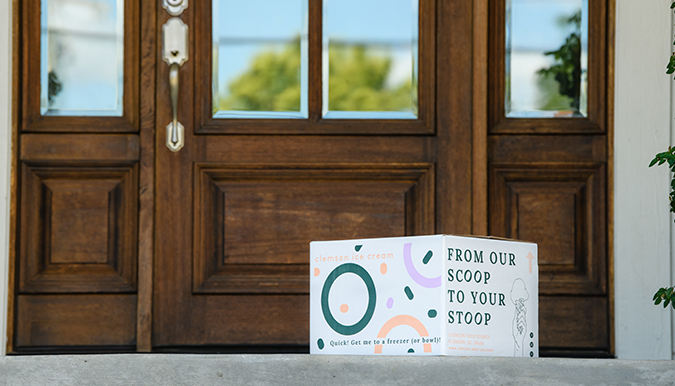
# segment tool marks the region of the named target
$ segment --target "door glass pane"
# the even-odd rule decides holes
[[[308,49],[307,24],[307,0],[213,0],[213,113],[215,118],[307,118]]]
[[[41,8],[41,115],[94,116],[121,116],[123,103],[123,18],[124,0],[42,0]]]
[[[419,0],[323,0],[323,118],[372,119],[416,119],[418,108],[418,70]]]
[[[588,0],[506,0],[506,66],[505,83],[506,87],[505,104],[506,116],[519,118],[578,117],[587,116],[588,25]]]

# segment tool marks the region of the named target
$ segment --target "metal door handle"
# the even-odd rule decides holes
[[[176,152],[180,150],[184,145],[184,126],[179,122],[177,117],[178,113],[179,74],[180,65],[174,62],[170,67],[169,80],[172,111],[172,122],[167,127],[167,140],[166,145],[171,151]]]
[[[173,152],[177,152],[183,148],[184,144],[184,127],[178,120],[179,73],[180,66],[188,60],[187,52],[188,28],[179,18],[173,16],[163,27],[163,34],[164,46],[163,59],[170,65],[169,78],[170,92],[172,111],[172,122],[167,125],[166,130],[166,147]]]

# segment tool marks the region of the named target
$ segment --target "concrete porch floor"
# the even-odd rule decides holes
[[[595,385],[675,385],[675,361],[639,361],[596,359],[443,357],[393,357],[282,355],[194,355],[172,354],[113,354],[108,355],[13,356],[0,358],[0,385],[267,385],[406,385]]]

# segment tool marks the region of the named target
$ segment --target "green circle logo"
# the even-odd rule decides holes
[[[371,319],[375,311],[376,297],[375,285],[371,277],[365,269],[358,265],[353,263],[346,263],[335,268],[328,276],[322,289],[321,302],[322,311],[325,319],[329,326],[336,332],[342,335],[353,335],[364,329]],[[336,279],[346,273],[353,273],[360,277],[366,285],[368,292],[369,299],[367,309],[363,317],[356,323],[350,326],[340,324],[333,316],[329,308],[329,304],[328,299],[331,288]]]

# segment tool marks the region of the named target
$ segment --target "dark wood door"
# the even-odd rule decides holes
[[[214,119],[212,109],[212,8],[208,1],[192,2],[181,18],[190,27],[190,58],[180,69],[180,101],[179,118],[185,127],[185,147],[175,154],[165,147],[165,127],[171,116],[167,83],[169,67],[159,62],[157,70],[156,179],[153,347],[160,349],[212,345],[224,350],[307,350],[309,322],[308,290],[309,270],[308,261],[309,241],[316,240],[432,234],[436,232],[465,233],[472,232],[471,138],[471,65],[471,50],[460,49],[472,44],[472,5],[468,2],[438,2],[423,0],[419,4],[419,116],[415,119],[322,119],[321,30],[323,13],[321,1],[309,1],[308,52],[309,64],[308,119]],[[158,24],[163,24],[170,16],[160,10]]]
[[[308,253],[310,240],[429,234],[493,234],[540,243],[540,344],[542,355],[612,355],[612,335],[609,230],[611,163],[611,49],[613,1],[592,2],[589,14],[588,116],[581,118],[514,119],[504,116],[504,42],[505,2],[420,0],[415,119],[349,118],[324,115],[323,60],[324,5],[328,0],[307,0],[307,50],[306,117],[278,118],[214,117],[212,2],[194,0],[179,17],[189,28],[188,59],[179,70],[178,119],[185,128],[184,148],[175,153],[166,148],[166,126],[172,119],[168,66],[162,59],[162,27],[171,16],[156,0],[126,1],[118,10],[124,17],[117,69],[124,69],[118,87],[122,92],[116,114],[45,114],[42,106],[49,98],[42,84],[59,84],[41,65],[43,30],[41,12],[45,0],[15,2],[14,84],[11,249],[9,352],[138,351],[307,351],[308,338]],[[85,76],[75,71],[61,81]]]

